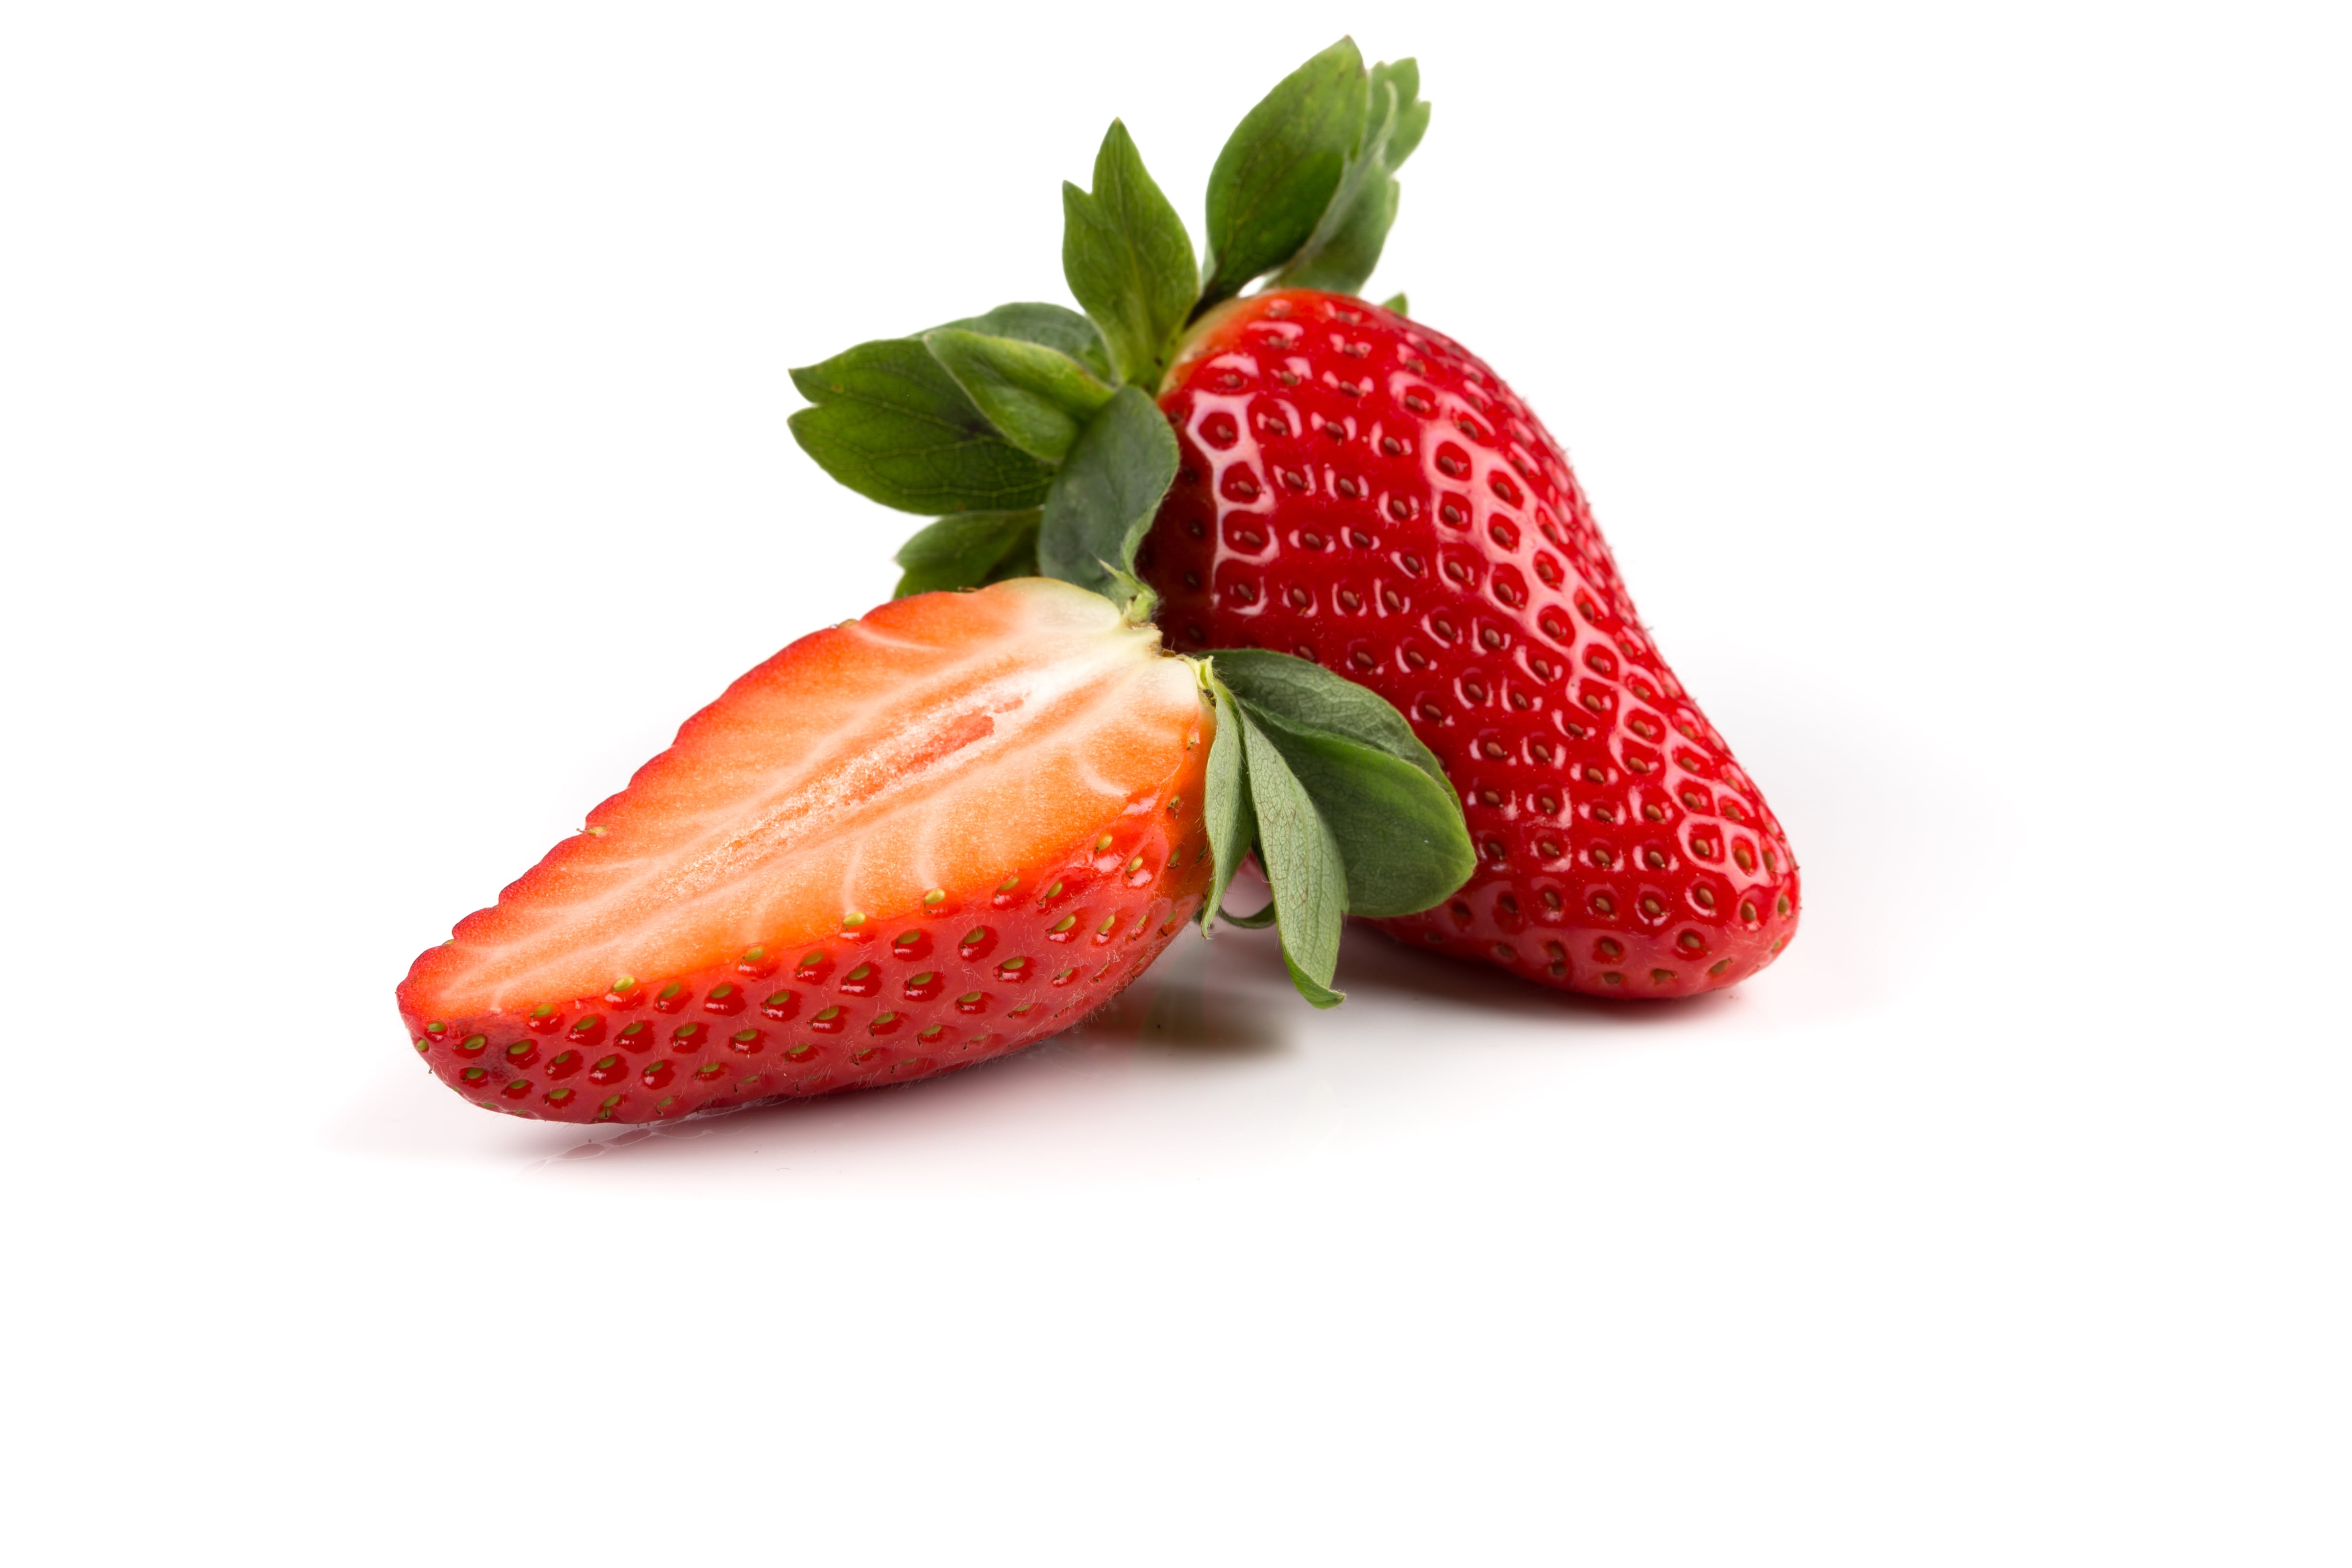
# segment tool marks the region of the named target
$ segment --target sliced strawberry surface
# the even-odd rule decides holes
[[[969,594],[919,595],[796,642],[739,680],[538,866],[417,960],[398,995],[417,1047],[445,1080],[485,1104],[561,1120],[641,1120],[743,1100],[903,1079],[999,1054],[1066,1026],[1139,973],[1192,912],[1207,880],[1202,776],[1214,722],[1194,671],[1097,595],[1034,577]]]

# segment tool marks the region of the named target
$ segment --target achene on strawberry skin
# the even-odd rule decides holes
[[[757,1101],[906,1082],[998,1058],[1066,1027],[1096,1010],[1148,968],[1194,911],[1206,874],[1191,832],[1158,819],[1148,805],[1111,847],[1010,877],[976,909],[937,905],[866,920],[780,959],[764,946],[748,949],[733,962],[667,980],[619,976],[604,994],[540,1005],[526,1013],[421,1019],[404,989],[403,1015],[417,1049],[442,1081],[483,1106],[554,1121],[633,1121],[670,1119]],[[1183,862],[1167,881],[1134,863],[1164,866]]]
[[[1188,337],[1159,401],[1178,435],[1181,466],[1138,556],[1138,572],[1161,595],[1160,624],[1178,648],[1263,647],[1313,660],[1375,690],[1400,710],[1462,795],[1479,868],[1454,897],[1430,911],[1380,923],[1398,937],[1579,992],[1627,997],[1680,997],[1735,983],[1772,962],[1796,931],[1801,901],[1797,864],[1765,800],[1645,635],[1563,451],[1491,368],[1443,335],[1359,298],[1291,289],[1254,295],[1208,314]]]

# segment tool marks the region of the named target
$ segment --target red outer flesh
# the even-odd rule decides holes
[[[1196,910],[1208,874],[1201,813],[1205,737],[1165,788],[1099,825],[1113,843],[1098,853],[1093,834],[1060,861],[1018,869],[1014,886],[951,898],[938,906],[869,916],[859,930],[787,948],[756,950],[726,965],[680,976],[642,976],[628,994],[553,1000],[548,1010],[441,1019],[420,1013],[410,984],[400,987],[401,1011],[415,1048],[443,1082],[483,1107],[545,1120],[573,1122],[661,1121],[748,1102],[904,1082],[997,1058],[1077,1023],[1144,971]]]
[[[1449,339],[1358,299],[1293,289],[1249,298],[1203,322],[1160,401],[1180,438],[1182,466],[1139,556],[1140,573],[1162,597],[1159,624],[1176,648],[1265,647],[1308,658],[1379,692],[1402,710],[1460,790],[1480,867],[1456,896],[1424,914],[1377,922],[1394,936],[1573,991],[1612,996],[1682,997],[1732,984],[1770,963],[1794,932],[1800,910],[1798,867],[1759,791],[1646,637],[1561,448],[1497,375]]]

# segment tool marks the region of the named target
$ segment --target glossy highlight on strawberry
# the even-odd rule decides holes
[[[1645,634],[1561,448],[1493,370],[1443,335],[1357,298],[1283,289],[1246,298],[1204,319],[1172,370],[1160,404],[1178,433],[1182,463],[1137,562],[1162,599],[1160,624],[1178,647],[1266,647],[1314,660],[1374,689],[1399,708],[1462,794],[1479,868],[1452,900],[1424,913],[1381,922],[1396,936],[1578,991],[1635,997],[1677,997],[1734,983],[1773,961],[1795,930],[1801,902],[1797,866],[1769,807]]]

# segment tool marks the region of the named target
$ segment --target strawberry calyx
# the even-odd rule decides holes
[[[1330,987],[1346,917],[1416,913],[1442,902],[1473,873],[1476,861],[1458,797],[1435,758],[1386,700],[1305,659],[1265,650],[1230,650],[1194,660],[1203,691],[1216,706],[1217,724],[1207,765],[1204,806],[1214,871],[1200,914],[1204,933],[1219,917],[1244,928],[1276,924],[1284,959],[1296,988],[1314,1005],[1328,1008],[1344,998]],[[1255,854],[1273,891],[1268,906],[1252,916],[1234,917],[1221,909],[1224,894],[1244,858]]]
[[[1309,288],[1345,294],[1358,294],[1376,266],[1399,202],[1396,171],[1417,146],[1427,128],[1431,107],[1419,100],[1418,65],[1412,59],[1375,64],[1367,73],[1352,39],[1343,38],[1294,71],[1250,112],[1223,146],[1210,178],[1207,206],[1210,244],[1203,284],[1193,319],[1270,273],[1272,288]]]
[[[794,438],[835,479],[891,508],[937,518],[901,547],[899,594],[972,586],[1037,573],[1112,595],[1178,471],[1178,445],[1153,401],[1213,312],[1255,283],[1356,294],[1374,269],[1399,203],[1396,172],[1424,135],[1430,113],[1412,59],[1366,66],[1353,39],[1344,37],[1296,68],[1245,115],[1221,150],[1207,184],[1204,260],[1121,122],[1114,120],[1097,152],[1089,189],[1065,183],[1064,278],[1085,314],[1046,303],[1017,303],[901,338],[874,340],[790,374],[810,405],[789,420]]]

